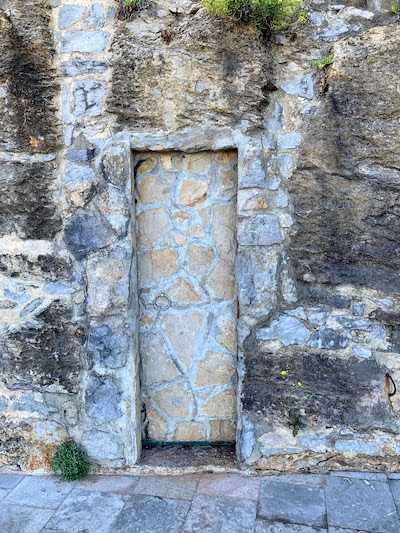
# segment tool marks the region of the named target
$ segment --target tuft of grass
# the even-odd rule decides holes
[[[398,3],[394,3],[396,4],[391,5],[391,12],[396,15],[400,15],[400,4]]]
[[[77,444],[73,441],[69,440],[58,445],[53,459],[51,465],[51,469],[55,474],[59,474],[62,480],[67,481],[72,481],[81,479],[88,474],[91,463],[88,459],[84,450]]]
[[[327,56],[323,56],[316,60],[312,62],[312,66],[318,68],[318,69],[322,69],[327,66],[332,64],[333,62],[333,54],[331,54]]]
[[[282,30],[292,25],[303,23],[307,19],[307,15],[301,8],[302,0],[202,0],[204,6],[207,12],[218,17],[231,17],[238,21],[248,22],[262,31],[275,30]]]

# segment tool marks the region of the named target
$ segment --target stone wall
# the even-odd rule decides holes
[[[236,284],[239,303],[238,333],[239,385],[237,450],[243,464],[266,470],[315,470],[327,468],[396,468],[399,439],[399,403],[393,387],[400,380],[397,209],[399,163],[398,53],[400,29],[388,2],[350,2],[342,8],[319,1],[309,5],[310,21],[305,27],[263,39],[249,26],[210,18],[196,2],[158,0],[142,11],[118,19],[117,1],[59,0],[12,1],[0,0],[0,176],[4,191],[0,200],[0,340],[2,351],[0,366],[0,463],[34,469],[46,467],[52,445],[69,436],[83,443],[95,462],[115,467],[135,464],[140,454],[141,430],[138,335],[138,306],[132,178],[132,151],[238,151]],[[319,72],[311,66],[313,60],[333,52],[334,64]]]

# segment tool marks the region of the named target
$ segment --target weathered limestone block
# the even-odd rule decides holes
[[[35,317],[34,321],[28,322],[21,330],[13,332],[1,340],[3,355],[0,362],[0,373],[2,381],[9,388],[30,390],[35,387],[47,388],[55,385],[62,390],[75,393],[79,388],[80,356],[80,347],[85,334],[74,322],[72,316],[72,310],[65,305],[55,302],[47,309]]]
[[[0,10],[0,84],[5,90],[5,98],[0,98],[0,150],[50,153],[58,146],[58,124],[55,115],[55,100],[57,93],[56,73],[52,64],[54,52],[50,21],[50,0],[15,0],[10,6],[9,15]]]
[[[114,36],[112,46],[113,80],[107,104],[108,110],[118,115],[124,122],[128,121],[134,126],[169,129],[197,124],[234,125],[246,119],[256,123],[261,121],[262,109],[267,101],[267,95],[272,85],[269,80],[270,53],[253,28],[247,25],[238,26],[228,20],[222,24],[219,20],[205,14],[203,10],[179,15],[179,27],[175,15],[161,10],[141,12],[141,16],[120,25]],[[172,37],[167,44],[163,39],[163,29],[171,33]]]
[[[37,239],[51,239],[61,228],[61,221],[56,209],[55,194],[55,182],[54,178],[55,166],[54,162],[24,162],[24,164],[1,161],[0,166],[0,181],[3,185],[0,200],[0,236],[15,232],[20,238]]]
[[[321,79],[323,93],[320,106],[309,117],[298,167],[290,184],[290,189],[294,203],[297,231],[291,243],[291,255],[298,277],[307,282],[336,283],[354,283],[398,294],[400,290],[399,221],[398,217],[400,165],[398,142],[400,134],[400,107],[396,105],[399,95],[397,72],[400,68],[398,49],[400,30],[397,24],[372,29],[335,45],[333,51],[335,60],[325,81]]]

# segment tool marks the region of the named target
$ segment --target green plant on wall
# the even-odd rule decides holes
[[[236,20],[250,23],[262,31],[275,30],[281,30],[295,24],[299,24],[303,22],[307,19],[307,15],[301,8],[302,0],[202,0],[204,6],[207,12],[218,17],[231,17]]]
[[[59,474],[64,481],[72,481],[81,479],[88,474],[91,464],[84,450],[72,440],[70,440],[58,445],[53,459],[51,465],[51,469],[55,474]]]
[[[117,0],[119,6],[117,12],[117,17],[122,19],[126,19],[131,17],[134,12],[146,7],[148,4],[147,0]]]
[[[396,3],[391,5],[391,12],[396,15],[400,16],[400,4],[398,3]]]
[[[320,57],[320,58],[312,62],[312,66],[318,68],[318,69],[322,69],[329,65],[331,65],[333,62],[333,54],[331,54],[329,55]]]
[[[293,378],[288,368],[281,371],[281,376],[287,391],[285,395],[286,397],[288,413],[288,424],[292,431],[294,437],[296,437],[300,430],[306,427],[304,420],[303,403],[308,397],[303,393],[303,383],[296,378]]]

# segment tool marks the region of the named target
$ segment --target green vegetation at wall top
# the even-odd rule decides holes
[[[282,30],[294,24],[298,24],[305,21],[307,17],[305,12],[301,10],[301,0],[202,0],[204,6],[207,12],[218,17],[232,17],[236,20],[251,23],[259,29],[263,31],[272,30]]]

